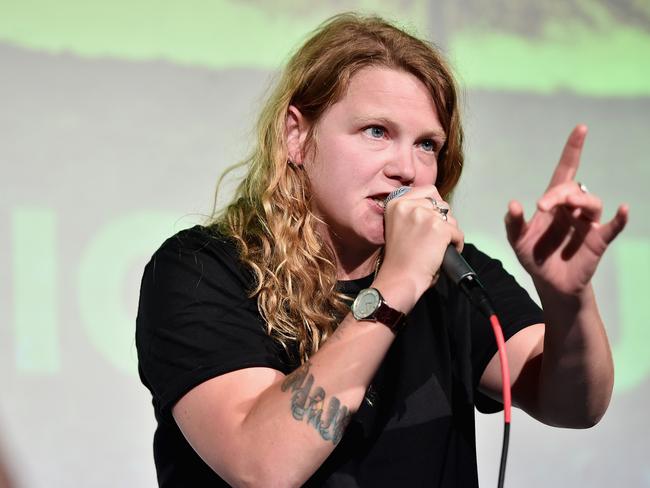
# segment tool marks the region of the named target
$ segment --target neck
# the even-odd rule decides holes
[[[375,246],[362,249],[352,249],[348,246],[337,245],[334,241],[331,246],[334,251],[337,265],[337,280],[353,280],[367,276],[375,272],[377,263],[381,253],[381,247]]]

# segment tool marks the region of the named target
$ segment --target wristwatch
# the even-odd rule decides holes
[[[379,291],[375,288],[368,288],[360,291],[353,303],[351,309],[356,320],[381,322],[391,329],[395,334],[405,325],[405,314],[399,311],[394,309],[388,305]]]

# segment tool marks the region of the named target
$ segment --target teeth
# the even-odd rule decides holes
[[[385,199],[375,198],[372,199],[381,207],[384,208],[385,206]]]

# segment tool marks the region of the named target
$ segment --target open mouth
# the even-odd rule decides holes
[[[382,210],[385,208],[385,200],[388,194],[380,194],[382,195],[378,195],[370,197]]]

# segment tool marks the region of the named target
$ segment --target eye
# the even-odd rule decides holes
[[[429,152],[433,153],[437,152],[438,148],[438,144],[433,140],[431,139],[427,139],[420,142],[421,147],[425,152]]]
[[[365,133],[371,137],[376,139],[380,139],[386,136],[386,129],[380,126],[371,126],[364,129],[364,133]]]

